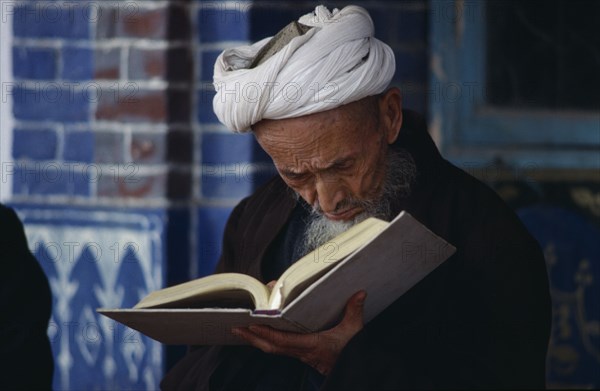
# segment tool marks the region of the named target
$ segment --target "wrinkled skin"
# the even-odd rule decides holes
[[[402,121],[400,92],[396,89],[391,89],[380,97],[370,97],[332,110],[296,118],[277,120],[263,120],[253,126],[253,130],[260,145],[271,156],[282,179],[310,205],[320,208],[327,218],[334,220],[349,220],[361,212],[359,207],[352,207],[351,199],[365,200],[375,198],[381,188],[388,146],[397,139]]]

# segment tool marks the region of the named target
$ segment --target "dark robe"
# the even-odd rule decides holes
[[[322,389],[481,388],[543,388],[545,384],[545,359],[550,332],[551,312],[547,275],[543,256],[538,245],[513,212],[491,189],[442,158],[427,132],[423,118],[416,113],[404,111],[404,121],[397,141],[391,148],[404,148],[412,154],[418,169],[418,176],[410,196],[396,199],[393,212],[407,211],[458,249],[454,255],[365,326],[343,349],[333,369],[322,385]],[[231,214],[225,230],[222,254],[216,272],[236,272],[249,274],[263,280],[263,265],[269,261],[270,248],[287,222],[296,202],[282,180],[276,177],[240,203]],[[281,357],[267,355],[252,347],[206,347],[193,349],[167,375],[161,385],[165,389],[253,389]],[[290,373],[285,375],[288,389],[310,389],[307,373],[294,359],[286,358]]]
[[[52,389],[53,359],[47,332],[51,311],[51,295],[47,279],[39,264],[29,250],[22,225],[14,211],[0,204],[0,359],[0,389],[16,390]]]

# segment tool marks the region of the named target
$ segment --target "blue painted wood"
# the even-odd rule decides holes
[[[492,182],[507,173],[515,180],[530,181],[529,175],[555,169],[600,169],[600,112],[560,112],[527,109],[511,110],[490,107],[486,104],[485,75],[485,2],[444,0],[435,0],[431,2],[430,23],[431,69],[429,91],[429,116],[430,128],[446,158],[456,165],[486,181]],[[531,207],[520,211],[520,216],[543,247],[549,267],[554,312],[552,340],[548,356],[547,380],[550,387],[571,388],[593,388],[598,382],[597,316],[597,292],[588,288],[598,272],[594,266],[598,253],[597,248],[588,250],[598,230],[584,228],[582,222],[554,208],[546,210],[541,207]],[[580,276],[585,277],[586,286],[559,288],[558,284],[583,281]],[[582,303],[590,313],[587,318],[571,315],[581,313]],[[563,232],[556,231],[562,226],[567,227]]]
[[[594,114],[584,113],[580,114],[572,113],[554,113],[535,111],[493,110],[479,110],[471,113],[470,118],[465,118],[462,136],[465,145],[490,144],[501,146],[509,145],[558,147],[583,146],[600,146],[600,113]]]
[[[486,40],[485,21],[485,2],[456,2],[452,0],[442,0],[432,3],[430,38],[432,71],[430,77],[429,97],[430,119],[434,133],[440,135],[442,152],[454,161],[477,159],[491,161],[499,157],[512,164],[524,164],[531,159],[527,155],[535,156],[534,160],[549,167],[564,168],[600,168],[600,112],[585,112],[493,108],[486,104],[485,67],[485,44]],[[484,146],[484,151],[475,151]]]
[[[445,157],[451,162],[460,168],[475,167],[500,166],[527,169],[571,169],[574,167],[600,167],[600,155],[597,151],[565,150],[555,154],[544,150],[504,149],[477,149],[468,148],[466,149],[453,149],[445,153]]]
[[[453,18],[449,17],[444,10],[454,6],[454,0],[440,0],[432,3],[430,13],[430,34],[429,38],[431,71],[429,81],[429,123],[431,124],[433,133],[438,136],[437,142],[442,152],[447,145],[456,145],[456,126],[452,126],[458,121],[455,105],[445,94],[457,78],[457,56]]]

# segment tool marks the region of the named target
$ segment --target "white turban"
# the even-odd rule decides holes
[[[230,129],[237,132],[249,131],[250,126],[264,119],[285,119],[325,111],[385,91],[395,73],[395,60],[393,52],[389,46],[375,38],[373,22],[365,8],[351,5],[340,10],[334,9],[332,14],[325,6],[317,6],[314,12],[300,17],[299,23],[313,27],[303,35],[295,37],[278,52],[256,67],[249,68],[260,49],[271,40],[271,36],[251,45],[226,50],[217,57],[214,69],[214,84],[216,92],[213,102],[213,108],[219,120]]]

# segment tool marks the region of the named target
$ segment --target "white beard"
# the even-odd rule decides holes
[[[321,214],[319,215],[315,215],[311,220],[305,232],[303,253],[306,254],[319,246],[329,241],[345,231],[369,217],[368,213],[363,212],[348,221],[339,221],[331,220]]]
[[[311,219],[305,231],[302,254],[306,254],[357,224],[370,217],[375,217],[389,221],[393,218],[391,208],[392,201],[409,195],[417,174],[416,166],[411,155],[406,150],[390,151],[386,163],[386,171],[381,193],[375,200],[357,201],[364,211],[349,221],[337,221],[328,219],[318,208],[311,208]]]

